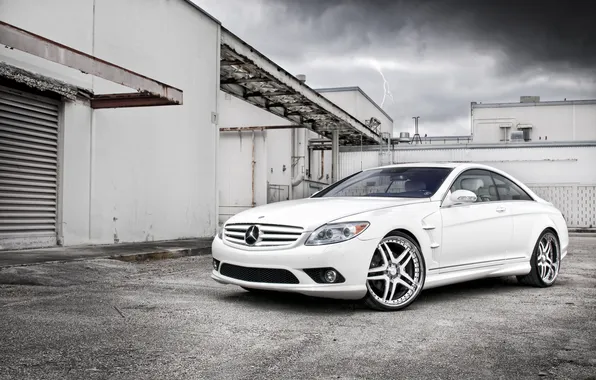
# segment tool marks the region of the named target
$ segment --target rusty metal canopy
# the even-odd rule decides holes
[[[0,20],[0,43],[7,46],[45,59],[107,80],[136,90],[136,92],[124,94],[114,94],[92,95],[90,101],[92,108],[111,108],[168,105],[181,105],[183,101],[183,94],[181,90],[114,64],[98,58],[4,22]]]
[[[235,96],[296,124],[295,127],[305,127],[327,138],[331,138],[334,130],[339,132],[340,145],[358,145],[363,144],[367,145],[378,144],[381,139],[376,132],[287,72],[226,29],[222,27],[220,74],[220,84],[221,90]]]

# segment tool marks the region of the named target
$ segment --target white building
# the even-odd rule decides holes
[[[521,97],[521,101],[517,103],[501,103],[493,104],[471,103],[471,123],[473,142],[477,144],[488,143],[510,142],[518,140],[538,142],[596,141],[596,100],[558,101],[551,101],[541,102],[538,97]]]
[[[53,1],[21,0],[0,2],[0,249],[165,240],[214,236],[219,221],[219,193],[225,202],[231,189],[242,189],[234,204],[243,205],[260,204],[267,201],[267,182],[287,184],[305,170],[304,148],[308,137],[296,137],[294,154],[288,138],[274,138],[279,143],[263,145],[262,136],[290,131],[255,132],[254,159],[251,146],[252,133],[235,143],[224,136],[221,147],[239,152],[241,156],[218,165],[219,136],[218,123],[247,126],[256,105],[268,110],[255,118],[267,123],[302,125],[333,141],[332,165],[326,162],[322,173],[337,178],[338,145],[363,138],[364,144],[378,144],[378,133],[305,85],[223,27],[189,0],[152,0],[150,6],[140,0],[69,0]],[[241,114],[220,112],[230,102],[220,90],[234,94]],[[217,186],[220,172],[235,179],[219,192]],[[253,167],[252,161],[265,164]]]
[[[397,163],[420,162],[473,162],[487,164],[509,172],[532,188],[536,193],[552,202],[563,211],[570,226],[576,228],[596,228],[596,135],[596,100],[541,102],[536,98],[522,97],[520,103],[508,103],[490,104],[472,103],[470,124],[472,135],[468,136],[438,137],[422,137],[421,143],[415,143],[411,137],[400,142],[399,138],[393,139],[392,162]],[[374,149],[361,152],[357,148],[345,147],[340,155],[341,174],[342,178],[358,170],[379,165],[378,154]]]
[[[183,90],[183,105],[94,109],[89,94],[131,93],[131,89],[17,49],[1,48],[0,133],[0,248],[127,242],[213,236],[217,225],[216,190],[216,160],[218,132],[211,119],[212,112],[216,112],[219,72],[220,24],[190,2],[160,0],[147,7],[139,1],[93,0],[67,0],[47,2],[32,0],[0,2],[0,19],[3,23],[2,38],[9,38],[7,23],[89,55]],[[12,41],[23,42],[23,35],[15,33]]]
[[[220,224],[233,215],[248,208],[273,202],[307,197],[333,182],[331,148],[331,141],[306,128],[297,128],[295,123],[264,110],[222,91],[219,97],[219,125],[221,129],[219,158]],[[315,89],[320,94],[367,126],[373,120],[377,120],[377,129],[380,135],[390,139],[393,128],[393,119],[358,87]]]

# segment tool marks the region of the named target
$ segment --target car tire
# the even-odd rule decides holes
[[[369,265],[366,282],[367,294],[364,298],[364,303],[370,308],[381,311],[395,311],[404,309],[414,302],[422,290],[426,276],[426,268],[421,249],[415,240],[403,232],[394,232],[381,240],[374,252]]]
[[[527,275],[521,276],[516,276],[519,282],[526,285],[542,288],[552,286],[555,282],[558,276],[561,262],[560,251],[560,245],[557,237],[552,230],[545,230],[540,236],[536,243],[530,259],[531,271]]]

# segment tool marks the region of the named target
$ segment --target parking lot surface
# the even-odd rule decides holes
[[[136,379],[261,379],[346,379],[369,378],[424,379],[498,378],[507,379],[596,379],[596,238],[574,236],[557,284],[546,290],[518,285],[515,278],[483,280],[425,291],[415,303],[404,311],[388,313],[370,311],[358,303],[285,295],[255,295],[237,287],[221,285],[210,280],[211,257],[205,256],[139,263],[130,263],[101,259],[0,269],[0,379],[79,379],[83,378]]]

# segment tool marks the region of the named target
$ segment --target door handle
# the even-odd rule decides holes
[[[500,206],[496,208],[496,211],[500,213],[506,211],[506,208],[501,206]]]

